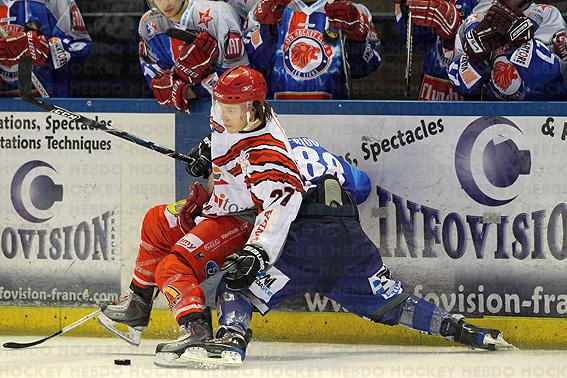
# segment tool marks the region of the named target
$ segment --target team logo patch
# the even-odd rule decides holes
[[[299,80],[308,80],[316,77],[327,70],[331,60],[332,52],[332,48],[328,43],[324,41],[323,35],[319,31],[306,29],[297,29],[291,33],[285,38],[283,46],[284,58],[284,66],[286,70],[290,75]]]
[[[496,59],[491,74],[491,81],[494,87],[496,95],[509,100],[520,99],[524,97],[523,82],[518,73],[514,65],[509,62],[505,57],[501,56]]]
[[[219,272],[219,270],[220,270],[218,265],[215,261],[211,260],[207,262],[205,266],[205,274],[207,279],[212,276]]]
[[[197,24],[198,25],[204,25],[204,26],[207,30],[209,27],[209,22],[213,21],[214,19],[210,14],[210,8],[203,12],[198,12],[200,18]]]

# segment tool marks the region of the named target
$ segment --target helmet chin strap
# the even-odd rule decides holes
[[[251,131],[260,126],[261,122],[260,120],[256,118],[252,119],[253,113],[252,108],[251,110],[250,106],[246,112],[246,126],[241,130],[246,132]]]
[[[260,119],[254,118],[256,119],[252,120],[252,113],[249,109],[246,113],[246,127],[245,127],[241,130],[246,132],[251,131],[258,127],[261,123]]]

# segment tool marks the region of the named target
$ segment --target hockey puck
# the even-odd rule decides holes
[[[115,365],[131,365],[131,360],[129,359],[115,359],[114,362]]]

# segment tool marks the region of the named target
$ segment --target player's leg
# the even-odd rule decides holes
[[[377,248],[363,231],[357,219],[344,219],[346,233],[343,237],[348,239],[352,246],[348,254],[349,258],[344,260],[341,276],[330,291],[323,293],[339,303],[352,313],[373,321],[389,325],[400,325],[433,335],[443,337],[471,347],[492,350],[510,345],[502,339],[500,331],[492,329],[481,329],[465,322],[463,317],[459,315],[453,315],[433,304],[415,296],[406,294],[400,281],[393,279],[389,271],[383,264]]]
[[[210,320],[205,312],[205,299],[204,294],[199,284],[211,276],[217,273],[227,256],[235,252],[245,244],[252,229],[252,225],[238,218],[232,217],[220,217],[213,220],[206,220],[201,222],[176,243],[171,254],[162,260],[156,271],[156,280],[161,292],[165,295],[169,303],[169,307],[179,325],[188,332],[173,342],[159,344],[156,349],[156,365],[166,367],[184,365],[178,359],[184,352],[186,348],[197,341],[211,338],[212,333]]]
[[[104,307],[102,312],[98,319],[103,326],[117,336],[134,345],[139,345],[142,332],[146,329],[149,322],[152,305],[156,292],[157,285],[155,279],[155,272],[158,265],[165,256],[170,253],[172,246],[184,235],[177,223],[176,214],[166,205],[159,205],[150,209],[146,214],[142,223],[141,240],[130,287],[130,292],[115,302]]]

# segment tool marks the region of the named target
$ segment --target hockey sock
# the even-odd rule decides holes
[[[217,293],[218,323],[220,327],[236,331],[244,335],[246,332],[250,323],[252,315],[252,306],[249,300],[240,292],[230,290],[225,286],[224,282],[220,282],[217,288]]]

